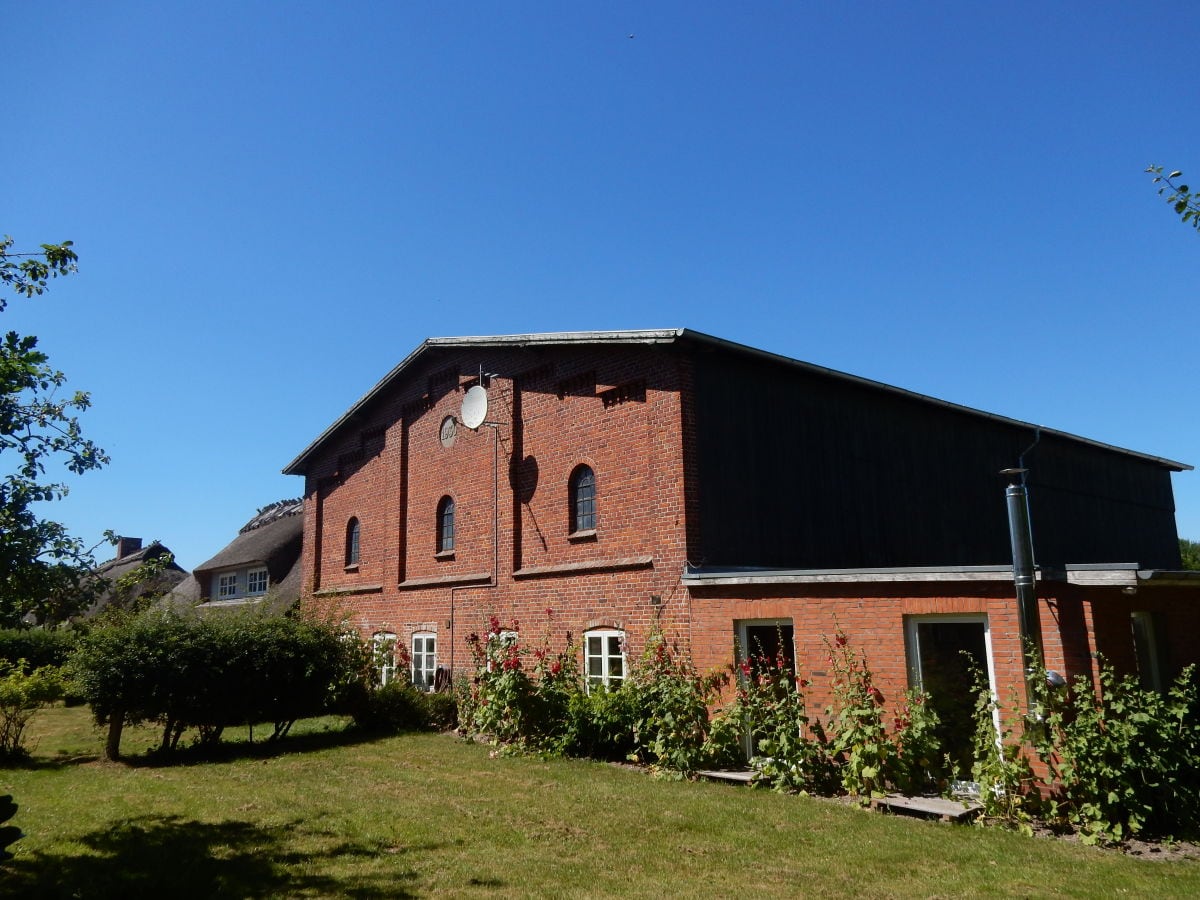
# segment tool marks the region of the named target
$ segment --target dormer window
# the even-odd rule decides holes
[[[267,591],[269,580],[267,568],[250,569],[247,575],[247,595],[258,595],[265,594]]]
[[[252,567],[227,571],[215,574],[212,586],[215,590],[215,599],[227,601],[245,598],[261,598],[267,593],[269,585],[269,574],[267,568],[259,564]]]

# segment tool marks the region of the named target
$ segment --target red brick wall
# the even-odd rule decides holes
[[[628,632],[631,655],[639,653],[647,633],[656,624],[676,640],[686,635],[686,594],[679,582],[686,550],[679,376],[673,357],[637,347],[601,347],[560,353],[526,350],[434,353],[410,371],[395,395],[364,414],[309,467],[306,500],[305,573],[319,606],[340,611],[366,636],[385,629],[406,639],[416,630],[436,630],[439,636],[439,664],[461,667],[467,659],[466,635],[485,631],[491,614],[539,639],[549,632],[555,645],[591,626],[621,627]],[[594,536],[578,540],[569,534],[567,482],[573,469],[583,462],[595,472],[598,521]],[[488,373],[489,423],[474,433],[460,425],[452,447],[443,447],[439,435],[444,418],[458,414],[465,389],[476,380],[480,367]],[[447,494],[456,500],[454,554],[435,554],[436,505]],[[361,563],[347,572],[343,560],[346,522],[357,516],[362,528]]]
[[[696,511],[703,487],[687,457],[695,443],[690,364],[685,356],[641,346],[615,346],[429,350],[414,361],[391,393],[362,408],[310,464],[306,481],[304,569],[313,604],[347,618],[366,637],[377,631],[395,632],[406,644],[414,631],[437,631],[439,663],[463,669],[468,660],[466,635],[484,632],[492,615],[556,646],[590,626],[618,627],[628,631],[630,662],[640,653],[647,632],[657,625],[692,656],[701,672],[732,662],[736,620],[784,618],[794,621],[798,667],[813,683],[819,704],[830,673],[822,637],[843,629],[852,645],[865,650],[881,691],[892,700],[908,687],[904,617],[937,614],[987,614],[995,672],[1004,702],[1023,689],[1014,592],[1010,581],[704,587],[689,592],[680,582],[690,547],[698,546]],[[1182,589],[1145,589],[1131,598],[1114,588],[1082,588],[1042,582],[1038,587],[1045,662],[1066,675],[1092,674],[1097,649],[1125,670],[1133,665],[1129,610],[1150,607],[1170,618],[1170,655],[1175,666],[1197,657],[1189,639],[1200,622]],[[583,462],[595,472],[598,522],[595,537],[573,538],[569,531],[567,483],[573,469]],[[444,418],[458,414],[463,395],[481,371],[490,373],[488,424],[473,432],[460,426],[451,448],[438,437]],[[437,502],[447,494],[456,501],[454,553],[435,554]],[[344,566],[345,528],[351,516],[361,522],[361,558],[357,568]]]

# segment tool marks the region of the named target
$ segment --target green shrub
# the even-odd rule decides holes
[[[598,685],[589,692],[581,689],[572,692],[569,699],[562,748],[565,755],[611,761],[627,760],[635,749],[634,733],[637,715],[630,701],[632,693],[622,689],[610,690]]]
[[[162,727],[161,750],[171,751],[187,728],[197,728],[201,743],[217,742],[226,726],[267,722],[273,724],[272,740],[285,736],[295,719],[326,713],[371,672],[362,644],[331,625],[300,618],[271,618],[252,613],[197,616],[154,610],[135,615],[116,617],[83,637],[71,667],[98,724],[109,724],[108,757],[117,758],[122,725],[153,721]]]
[[[40,628],[0,629],[0,662],[15,664],[20,661],[27,671],[48,666],[60,667],[65,665],[77,642],[77,632],[64,629],[55,630]]]
[[[974,691],[976,698],[973,750],[974,760],[970,776],[980,787],[979,801],[983,807],[983,816],[978,820],[981,825],[995,823],[1020,830],[1031,837],[1040,796],[1029,760],[1019,740],[1014,739],[1011,717],[1006,717],[992,693],[986,673],[976,669],[974,673]],[[1001,731],[997,733],[995,722],[998,716],[1001,720]],[[1009,709],[1017,709],[1016,700],[1012,699]]]
[[[727,682],[728,674],[700,676],[689,661],[671,649],[660,631],[649,635],[642,657],[618,691],[629,694],[623,701],[629,704],[634,722],[634,746],[631,759],[686,775],[708,764],[707,740],[710,728],[709,707],[718,699],[720,688]]]
[[[0,759],[12,760],[21,758],[28,754],[22,742],[26,726],[37,712],[49,704],[62,698],[64,691],[64,679],[60,669],[52,666],[44,666],[27,673],[23,659],[14,664],[5,663],[0,668]]]
[[[742,660],[735,701],[717,717],[723,727],[716,729],[716,737],[710,737],[710,746],[726,746],[728,753],[737,752],[755,771],[757,780],[780,791],[828,792],[832,787],[834,772],[824,733],[819,723],[809,718],[803,691],[809,682],[793,672],[790,661],[780,656],[773,659],[758,657]]]
[[[458,723],[458,710],[456,697],[452,692],[441,691],[439,692],[419,692],[420,704],[423,708],[422,714],[425,728],[437,731],[448,731],[457,727]]]
[[[367,731],[390,734],[407,731],[426,730],[444,731],[453,728],[457,723],[457,707],[454,696],[448,693],[432,693],[418,689],[403,681],[395,681],[371,691],[354,716],[355,724]]]
[[[496,742],[555,754],[565,752],[572,698],[582,690],[575,660],[575,649],[569,639],[565,648],[557,653],[551,651],[547,634],[537,646],[529,647],[524,642],[517,623],[503,628],[498,618],[492,616],[486,636],[468,635],[475,671],[459,703],[462,724],[476,733],[487,735]]]
[[[1043,672],[1034,680],[1038,687],[1035,704],[1045,718],[1040,728],[1030,729],[1029,739],[1051,776],[1047,815],[1077,828],[1086,842],[1120,841],[1142,833],[1167,834],[1200,827],[1200,705],[1194,668],[1185,669],[1165,695],[1141,687],[1133,676],[1118,677],[1106,663],[1101,665],[1097,692],[1086,679],[1078,678],[1065,698],[1048,686]]]
[[[942,771],[937,735],[938,718],[924,693],[908,690],[894,707],[890,730],[886,722],[887,710],[883,694],[874,683],[874,677],[864,653],[851,647],[846,634],[839,627],[832,640],[824,639],[833,673],[832,690],[834,701],[825,711],[826,721],[827,750],[843,789],[852,796],[868,799],[893,789],[913,794],[928,791],[939,785]]]

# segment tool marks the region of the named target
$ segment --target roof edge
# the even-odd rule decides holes
[[[661,329],[561,332],[427,338],[394,367],[343,414],[330,425],[281,471],[286,475],[303,475],[305,464],[317,449],[390,385],[425,352],[431,349],[487,347],[557,346],[579,344],[668,344],[687,341],[765,360],[852,383],[953,411],[987,419],[1007,426],[1030,429],[1042,434],[1077,442],[1107,451],[1137,458],[1176,472],[1194,470],[1192,465],[1110,444],[1067,432],[1004,416],[909,390],[685,328]]]

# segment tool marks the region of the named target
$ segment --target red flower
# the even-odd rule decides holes
[[[801,677],[797,677],[797,683],[798,687],[802,689],[808,687],[810,683],[807,679]]]
[[[562,667],[561,661],[556,660],[551,663],[549,669],[551,676],[556,676],[560,674]]]
[[[847,638],[845,634],[840,631],[835,637],[835,644],[839,647],[844,647],[847,643]]]
[[[501,630],[501,625],[498,617],[492,615],[489,620],[489,632],[495,634],[499,634]]]
[[[740,663],[740,669],[744,677],[750,677],[752,669],[750,662],[745,660]]]
[[[554,612],[552,608],[547,608],[545,611],[546,616],[549,618],[553,618]]]

